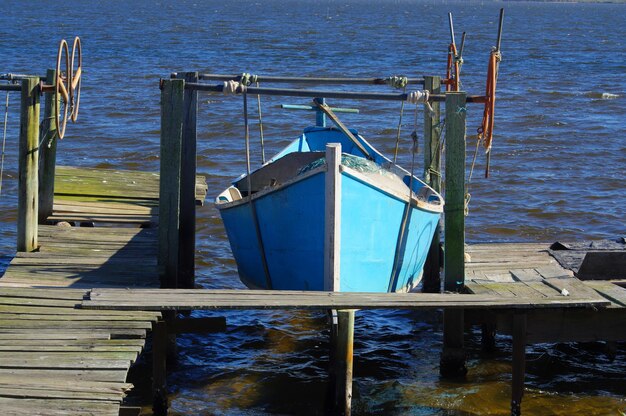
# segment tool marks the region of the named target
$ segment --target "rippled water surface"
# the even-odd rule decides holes
[[[447,11],[453,11],[457,34],[468,32],[462,85],[471,94],[483,93],[489,47],[495,43],[499,7],[506,6],[491,178],[483,179],[484,156],[480,153],[470,189],[472,196],[467,234],[469,241],[547,241],[581,238],[615,238],[625,234],[626,92],[623,81],[626,74],[626,5],[471,1],[238,1],[66,1],[0,2],[0,72],[43,74],[54,63],[58,39],[82,36],[85,68],[79,124],[70,126],[58,154],[60,164],[151,170],[159,169],[159,79],[174,71],[332,76],[444,75],[448,40]],[[228,332],[216,335],[181,337],[181,359],[170,378],[173,409],[182,414],[322,414],[326,385],[327,334],[323,315],[288,312],[228,312]],[[439,380],[438,367],[441,333],[439,315],[401,312],[361,312],[357,317],[354,408],[356,414],[424,415],[508,414],[510,354],[508,339],[499,339],[500,352],[487,357],[480,352],[476,334],[469,334],[470,370],[467,380],[455,382]],[[626,410],[623,376],[626,372],[624,348],[609,354],[602,344],[537,345],[531,350],[524,408],[531,415],[620,415]],[[210,199],[245,169],[241,99],[201,94],[199,113],[198,169],[208,177]],[[209,203],[198,210],[197,281],[209,288],[242,288],[217,211]],[[19,105],[15,94],[11,96],[0,217],[0,253],[9,258],[15,248],[16,164]],[[400,105],[396,103],[337,101],[332,105],[360,108],[360,115],[343,115],[344,122],[358,131],[385,153],[392,153]],[[304,99],[263,97],[263,120],[269,156],[313,121],[312,114],[280,110],[279,103],[306,104]],[[400,161],[408,166],[413,115],[410,111],[404,119]],[[482,109],[468,106],[468,135],[478,127]],[[255,161],[260,162],[254,122]],[[474,140],[468,141],[468,158],[473,152]]]

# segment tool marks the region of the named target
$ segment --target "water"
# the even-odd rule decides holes
[[[547,241],[581,238],[615,238],[625,233],[626,91],[625,4],[580,4],[516,2],[352,1],[226,2],[78,1],[56,2],[32,1],[22,5],[2,0],[0,6],[0,72],[42,74],[54,64],[58,39],[82,36],[85,68],[79,123],[69,127],[58,154],[60,164],[158,170],[159,104],[158,79],[174,71],[331,76],[443,75],[448,41],[447,12],[453,11],[457,34],[468,31],[463,78],[465,89],[472,94],[483,93],[489,47],[495,43],[499,7],[506,6],[491,178],[483,179],[484,156],[480,153],[471,186],[472,199],[467,233],[469,241]],[[221,335],[181,337],[181,360],[170,376],[173,409],[182,414],[229,415],[322,414],[326,383],[327,340],[323,315],[279,312],[227,313],[229,330]],[[438,378],[438,354],[442,345],[439,315],[401,312],[361,312],[357,317],[354,408],[356,414],[426,415],[508,414],[510,346],[506,338],[499,339],[500,353],[488,356],[480,353],[477,334],[469,334],[470,372],[466,381],[450,382]],[[537,415],[618,415],[626,409],[623,375],[626,371],[626,355],[621,347],[613,358],[601,344],[536,345],[530,353],[524,410]],[[199,111],[198,170],[207,176],[211,198],[245,169],[241,100],[202,94]],[[241,288],[218,213],[209,203],[198,211],[197,282],[208,288]],[[11,98],[0,216],[0,252],[10,258],[15,241],[18,98],[14,93]],[[341,117],[385,153],[392,153],[400,104],[335,101],[333,105],[360,108],[361,114]],[[269,156],[314,119],[309,113],[280,111],[278,103],[305,104],[305,99],[263,97],[263,119]],[[408,166],[413,113],[405,114],[400,161]],[[482,109],[475,105],[468,107],[468,135],[478,127]]]

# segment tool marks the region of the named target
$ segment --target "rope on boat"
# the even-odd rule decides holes
[[[260,93],[257,97],[257,102],[258,116],[260,139],[261,152],[262,160],[262,164],[266,163],[265,162],[265,155],[264,136],[262,119],[261,100]],[[251,85],[251,84],[255,84],[257,88],[260,86],[259,77],[254,74],[243,72],[239,77],[239,84],[242,86],[247,87]],[[235,87],[235,94],[237,87]],[[224,94],[228,94],[225,91]]]
[[[261,150],[262,164],[265,164],[266,160],[265,153],[264,136],[262,116],[261,101],[261,96],[259,93],[257,96],[258,117],[259,125],[260,142]],[[260,85],[260,83],[256,82],[257,89]]]
[[[411,135],[412,141],[412,156],[408,188],[409,188],[408,201],[404,210],[401,223],[394,257],[394,261],[390,281],[388,288],[388,292],[395,291],[402,265],[401,253],[403,248],[406,244],[407,234],[407,226],[410,219],[412,208],[414,175],[416,154],[418,153],[418,137],[417,130],[418,106],[416,105],[415,110],[414,125],[414,129]]]
[[[405,103],[403,100],[401,103],[400,113],[397,130],[396,141],[394,151],[393,163],[396,164],[399,147],[400,138],[402,123],[403,116]],[[406,94],[406,86],[405,84],[403,92]]]

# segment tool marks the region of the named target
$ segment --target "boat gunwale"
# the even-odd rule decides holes
[[[277,186],[263,189],[252,194],[230,202],[222,202],[218,201],[214,202],[215,207],[219,210],[227,209],[242,205],[263,197],[269,194],[286,188],[294,184],[313,176],[327,171],[327,165],[325,162],[323,165],[297,176]],[[409,198],[408,194],[402,194],[390,189],[386,186],[377,184],[373,179],[351,168],[340,164],[339,171],[364,184],[380,191],[387,195],[404,203],[409,203]],[[433,204],[416,197],[410,198],[411,204],[414,208],[432,213],[442,213],[444,210],[443,197],[429,186],[417,177],[413,176],[414,180],[421,182],[426,188],[430,189],[433,195],[437,196],[441,204]]]

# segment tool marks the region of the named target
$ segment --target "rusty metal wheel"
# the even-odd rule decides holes
[[[58,136],[61,140],[64,136],[67,123],[70,100],[69,93],[71,78],[71,71],[69,59],[68,44],[63,38],[60,43],[57,56],[56,69],[57,78],[54,82],[54,93],[53,98],[55,105],[56,114],[55,119],[55,123]],[[65,72],[61,72],[62,61],[65,61]],[[63,106],[63,113],[61,113],[61,106]]]
[[[70,111],[70,115],[72,122],[76,121],[78,117],[79,106],[80,102],[80,94],[82,70],[82,51],[81,42],[79,37],[75,37],[72,49],[71,64],[71,82],[69,91]],[[78,65],[75,67],[75,62]]]

